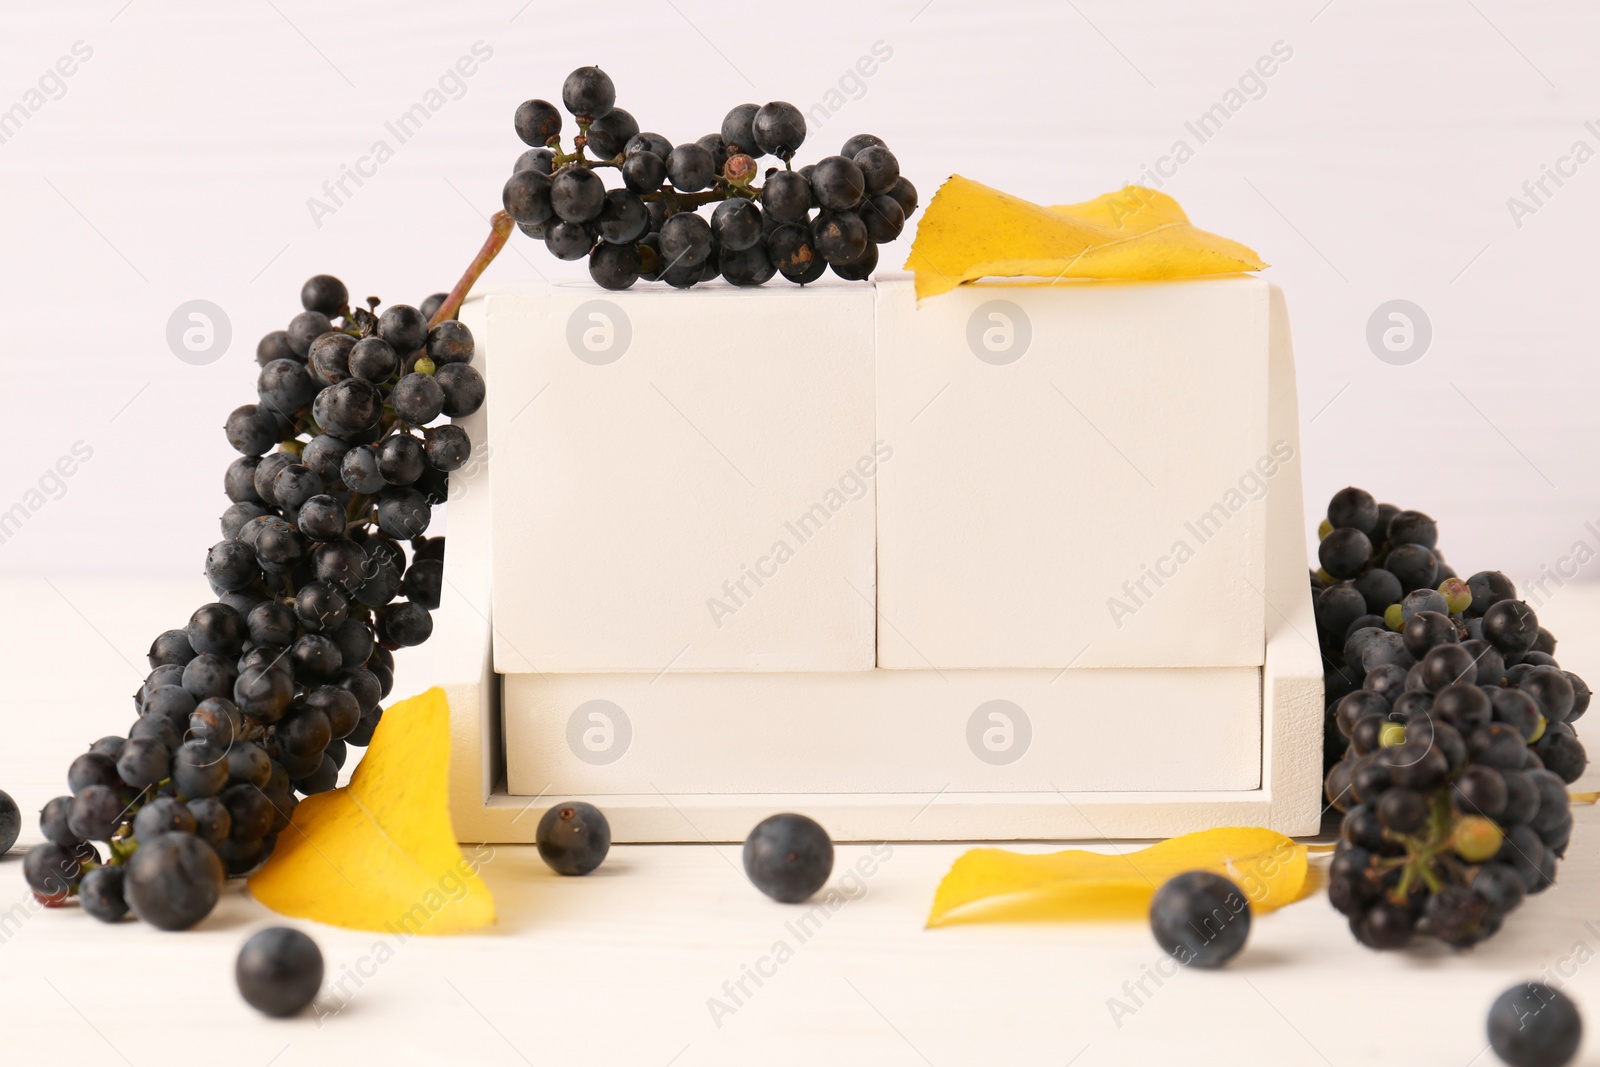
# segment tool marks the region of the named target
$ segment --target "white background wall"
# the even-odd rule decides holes
[[[811,161],[862,129],[886,137],[927,200],[946,174],[958,172],[1043,203],[1085,199],[1135,177],[1182,138],[1197,151],[1166,185],[1198,224],[1257,247],[1288,294],[1296,328],[1310,513],[1348,481],[1438,517],[1457,569],[1499,566],[1524,579],[1583,540],[1600,549],[1600,488],[1592,474],[1600,381],[1593,319],[1600,162],[1588,162],[1518,225],[1506,202],[1581,142],[1600,151],[1600,67],[1600,8],[1576,2],[1305,0],[1242,3],[927,2],[731,5],[700,0],[425,3],[127,0],[50,5],[7,2],[0,39],[0,110],[20,101],[77,41],[93,52],[0,148],[4,433],[0,510],[19,500],[79,440],[94,454],[0,551],[0,571],[198,572],[223,506],[224,414],[253,397],[255,339],[296,312],[299,282],[318,270],[340,274],[357,294],[413,302],[450,284],[480,242],[519,144],[510,127],[515,104],[533,95],[556,99],[564,73],[583,62],[605,65],[642,126],[684,140],[715,129],[731,104],[780,98],[811,108],[879,41],[893,52],[800,152]],[[175,359],[164,337],[173,308],[198,297],[224,308],[234,335],[225,357],[201,367]],[[1396,297],[1416,302],[1432,322],[1431,348],[1410,366],[1381,363],[1365,340],[1373,309]],[[384,129],[481,40],[493,55],[405,145]],[[1211,140],[1201,145],[1184,125],[1220,101],[1277,41],[1293,52]],[[382,138],[397,150],[372,179],[319,226],[306,202]],[[488,277],[500,282],[575,274],[519,235]],[[903,263],[906,241],[883,259]]]

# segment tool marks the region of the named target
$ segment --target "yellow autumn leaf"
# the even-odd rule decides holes
[[[283,914],[349,928],[409,935],[457,933],[495,922],[493,898],[457,844],[448,809],[449,709],[443,689],[435,688],[387,708],[366,753],[347,786],[305,798],[295,810],[291,826],[281,833],[273,857],[248,881],[252,894],[268,907]]]
[[[924,213],[905,268],[914,272],[918,299],[948,291],[961,283],[988,276],[1044,278],[1163,279],[1260,270],[1267,265],[1249,247],[1192,226],[1176,199],[1154,190],[1132,185],[1084,203],[1045,207],[956,175],[945,181]]]
[[[1316,887],[1308,878],[1307,847],[1273,831],[1261,828],[1222,828],[1181,835],[1123,855],[1074,850],[1045,854],[1023,854],[995,848],[973,848],[957,859],[938,887],[927,923],[929,927],[968,922],[1142,920],[1147,916],[1152,896],[1165,879],[1189,870],[1210,870],[1234,880],[1257,914],[1276,909],[1304,898]]]

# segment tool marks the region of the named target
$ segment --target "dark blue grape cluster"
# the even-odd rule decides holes
[[[1573,725],[1585,713],[1592,694],[1582,678],[1561,669],[1554,656],[1556,641],[1500,571],[1482,571],[1462,580],[1448,565],[1437,547],[1437,525],[1425,514],[1379,503],[1363,489],[1346,488],[1333,497],[1320,532],[1319,568],[1311,577],[1318,633],[1325,665],[1327,801],[1342,814],[1341,839],[1330,871],[1329,896],[1362,944],[1397,949],[1419,932],[1462,948],[1492,936],[1525,896],[1550,887],[1574,826],[1566,787],[1582,775],[1588,760]]]
[[[473,446],[461,427],[439,419],[469,416],[485,402],[485,382],[473,366],[474,340],[440,293],[417,306],[351,307],[344,283],[321,274],[304,284],[299,315],[259,341],[258,402],[238,407],[225,421],[226,438],[240,454],[222,479],[230,504],[221,517],[221,538],[206,554],[204,569],[216,599],[155,639],[148,654],[151,673],[133,697],[138,716],[125,735],[103,737],[70,764],[67,795],[50,800],[40,815],[46,844],[27,853],[24,872],[33,891],[50,904],[76,897],[97,918],[114,922],[129,913],[166,930],[188,928],[211,912],[226,877],[248,874],[268,857],[301,796],[332,789],[350,748],[368,745],[393,682],[393,651],[428,639],[441,595],[444,539],[425,537],[434,507],[446,499],[448,475],[468,462]]]
[[[625,289],[642,279],[684,288],[720,277],[737,286],[761,285],[776,275],[801,284],[819,279],[829,268],[847,280],[866,280],[878,265],[878,245],[896,239],[917,206],[917,189],[900,172],[898,160],[878,136],[853,135],[836,154],[795,170],[791,160],[808,133],[804,114],[790,103],[741,104],[727,113],[718,132],[676,145],[658,133],[643,132],[629,111],[616,107],[613,80],[597,67],[582,67],[566,77],[561,100],[578,127],[570,152],[561,147],[562,112],[547,100],[527,100],[515,112],[515,130],[527,145],[503,190],[504,208],[525,234],[543,240],[551,254],[564,261],[588,257],[591,277],[605,289]],[[617,169],[622,187],[607,190],[600,170]],[[757,160],[770,154],[783,164],[767,168],[759,186]],[[697,209],[715,204],[708,221]]]

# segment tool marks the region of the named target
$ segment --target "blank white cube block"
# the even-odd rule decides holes
[[[488,461],[494,470],[493,535],[494,666],[502,673],[614,671],[853,671],[874,666],[876,433],[874,426],[873,293],[870,285],[770,286],[758,290],[638,288],[613,294],[587,285],[549,286],[487,297],[485,351],[490,393]]]
[[[917,306],[909,280],[877,283],[878,434],[893,451],[878,479],[879,665],[891,669],[1256,666],[1264,658],[1264,499],[1293,450],[1266,437],[1270,285],[1252,277],[1161,282],[967,285]]]

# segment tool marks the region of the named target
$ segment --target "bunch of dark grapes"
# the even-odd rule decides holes
[[[877,245],[895,240],[917,205],[916,187],[900,173],[897,159],[879,137],[861,133],[847,140],[838,153],[796,170],[791,163],[807,132],[804,115],[790,103],[742,104],[728,112],[718,132],[675,145],[660,134],[642,131],[631,113],[616,107],[613,80],[597,67],[582,67],[566,77],[561,97],[577,128],[570,152],[561,147],[562,114],[547,100],[528,100],[515,111],[515,131],[531,147],[518,158],[503,191],[504,208],[526,235],[542,239],[551,253],[563,261],[588,257],[591,277],[605,289],[626,289],[641,278],[683,288],[721,276],[736,286],[761,285],[777,274],[797,284],[815,281],[829,268],[847,280],[866,280],[878,264]],[[618,170],[622,187],[606,189],[601,169]],[[767,168],[758,186],[758,160],[770,154],[783,164]],[[715,204],[708,219],[697,210]]]
[[[95,917],[114,922],[130,911],[160,928],[185,929],[209,914],[226,877],[247,874],[270,855],[300,796],[332,789],[350,747],[369,743],[393,681],[393,650],[427,640],[440,598],[444,540],[425,536],[433,507],[446,498],[447,475],[467,463],[472,445],[461,427],[437,419],[472,414],[486,398],[469,330],[442,311],[444,293],[416,306],[350,307],[346,286],[321,274],[304,284],[301,313],[258,344],[258,401],[235,409],[224,424],[228,441],[240,454],[223,477],[230,503],[203,566],[216,600],[198,607],[184,626],[161,633],[149,650],[150,675],[133,696],[138,716],[125,735],[103,737],[71,763],[67,794],[50,801],[40,815],[46,844],[27,853],[24,872],[33,891],[53,905],[75,895]]]
[[[1482,570],[1463,581],[1445,562],[1437,547],[1437,526],[1427,515],[1379,503],[1366,491],[1347,487],[1332,498],[1320,533],[1319,570],[1311,576],[1318,632],[1325,664],[1327,799],[1342,815],[1340,842],[1330,871],[1329,896],[1360,942],[1375,948],[1398,948],[1419,932],[1463,948],[1493,935],[1523,899],[1552,885],[1573,827],[1567,786],[1581,776],[1588,760],[1572,726],[1587,709],[1591,691],[1579,676],[1562,670],[1554,657],[1556,642],[1502,572]]]

